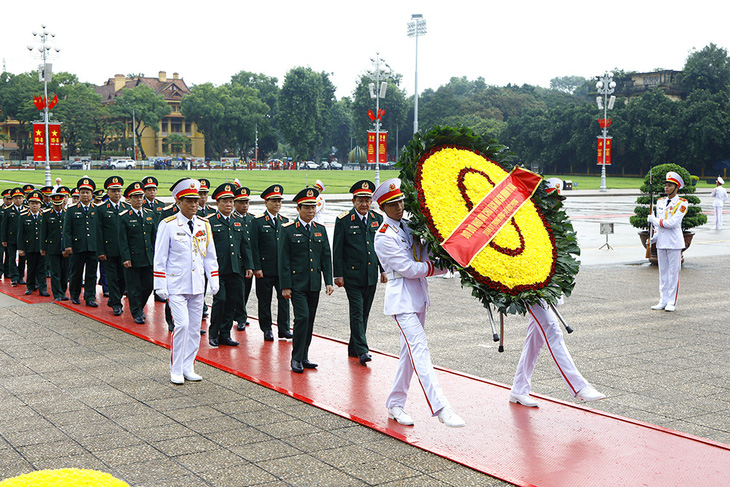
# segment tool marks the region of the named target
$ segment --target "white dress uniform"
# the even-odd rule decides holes
[[[553,311],[543,300],[538,304],[533,305],[528,308],[529,321],[526,338],[516,372],[511,391],[514,394],[527,396],[530,392],[531,386],[531,378],[535,368],[539,354],[543,346],[546,346],[570,392],[574,398],[584,387],[589,385],[577,369],[564,341],[559,319]]]
[[[445,274],[446,270],[435,268],[429,259],[428,253],[419,243],[414,241],[405,220],[399,222],[385,216],[384,221],[375,235],[374,244],[377,255],[388,278],[385,294],[384,314],[393,316],[400,330],[401,344],[399,362],[391,391],[387,399],[387,408],[399,407],[404,408],[411,379],[414,371],[424,391],[432,415],[437,415],[441,409],[449,405],[439,384],[432,365],[425,332],[425,312],[429,305],[428,287],[426,277]]]
[[[677,302],[682,250],[686,247],[681,226],[682,220],[686,213],[688,208],[687,200],[676,195],[672,198],[660,198],[656,205],[656,213],[653,217],[654,233],[652,240],[656,244],[660,276],[659,288],[660,292],[660,305],[675,307]]]
[[[160,222],[157,232],[154,257],[154,289],[159,296],[167,296],[175,326],[172,342],[171,376],[182,376],[195,373],[193,369],[200,342],[200,326],[202,319],[205,291],[205,277],[207,276],[212,294],[216,294],[219,288],[218,266],[215,248],[210,226],[207,221],[194,215],[190,221],[180,212]],[[192,231],[188,223],[192,221]]]
[[[715,229],[719,230],[722,229],[722,225],[723,221],[722,214],[724,203],[728,198],[726,189],[721,186],[724,184],[724,180],[722,178],[718,178],[717,181],[720,185],[715,187],[711,195],[713,198],[713,205],[715,217]]]
[[[316,180],[315,186],[319,191],[316,201],[316,213],[312,220],[324,226],[324,211],[326,204],[325,197],[321,194],[324,192],[325,188],[323,184],[320,180]]]

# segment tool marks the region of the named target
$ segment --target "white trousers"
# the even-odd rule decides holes
[[[399,360],[391,391],[386,402],[387,408],[400,407],[405,407],[408,392],[412,376],[415,372],[421,387],[425,394],[428,405],[433,416],[437,415],[440,410],[449,404],[440,386],[433,368],[425,332],[425,311],[418,313],[406,313],[393,315],[400,331],[400,341],[401,345]]]
[[[723,216],[722,212],[723,210],[723,206],[713,206],[714,210],[715,220],[715,229],[722,229],[723,220]]]
[[[659,281],[660,303],[676,306],[677,302],[679,285],[679,278],[681,266],[681,249],[657,249],[658,262],[660,278]]]
[[[201,337],[200,333],[204,300],[204,294],[170,294],[168,300],[174,324],[175,325],[172,339],[171,358],[171,375],[177,375],[193,372],[195,359],[199,348]]]
[[[526,338],[516,372],[511,392],[520,395],[529,395],[531,387],[531,380],[541,348],[546,346],[571,394],[575,397],[578,391],[589,384],[577,369],[564,341],[560,323],[555,313],[548,307],[543,307],[537,304],[528,308],[529,321]]]

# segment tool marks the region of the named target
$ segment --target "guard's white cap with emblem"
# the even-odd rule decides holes
[[[398,178],[392,178],[380,184],[372,195],[372,199],[376,201],[382,209],[383,204],[400,201],[405,199],[405,195],[401,191],[401,180]]]
[[[665,181],[667,182],[671,182],[678,185],[678,189],[683,189],[685,183],[679,174],[675,172],[671,171],[669,171],[666,175]]]
[[[717,181],[720,185],[724,185],[724,181],[723,178],[718,176]]]
[[[172,186],[171,191],[172,197],[176,199],[187,197],[198,197],[200,188],[200,181],[190,178],[182,179],[177,182]]]

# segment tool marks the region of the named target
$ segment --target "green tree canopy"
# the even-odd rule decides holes
[[[707,90],[711,93],[727,92],[730,82],[730,61],[727,50],[712,43],[698,51],[694,50],[687,58],[681,77],[684,88],[690,92],[701,89]]]

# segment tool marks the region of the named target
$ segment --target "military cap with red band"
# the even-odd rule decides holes
[[[30,184],[27,184],[22,187],[22,190],[24,194],[28,194],[29,193],[35,189],[34,185]]]
[[[43,197],[42,193],[38,190],[33,190],[28,194],[27,198],[28,202],[37,201],[37,202],[41,202]]]
[[[49,186],[44,186],[40,188],[40,192],[45,196],[50,196],[53,192],[53,187]]]
[[[134,181],[125,189],[124,196],[125,198],[129,198],[130,196],[137,195],[144,195],[144,190],[143,183],[138,181]]]
[[[246,187],[240,186],[242,187],[237,188],[235,192],[234,193],[234,199],[237,201],[249,201],[250,199],[250,189]]]
[[[109,189],[119,189],[123,188],[124,182],[123,178],[116,176],[112,176],[107,178],[104,184],[104,188],[108,190]]]
[[[316,200],[319,195],[319,191],[315,188],[305,188],[297,193],[293,199],[298,205],[317,205]]]
[[[283,189],[281,185],[275,184],[265,189],[261,194],[261,198],[265,200],[272,199],[283,199]]]
[[[200,184],[200,188],[199,191],[202,192],[208,192],[210,188],[211,184],[211,182],[207,179],[202,178],[198,180]]]
[[[172,195],[175,199],[195,197],[199,197],[200,181],[198,180],[188,178],[184,178],[179,180],[171,186],[170,190]]]
[[[77,183],[77,187],[79,190],[86,189],[91,190],[92,192],[96,190],[96,185],[94,181],[92,179],[88,178],[81,178]]]
[[[349,191],[355,197],[363,196],[372,197],[373,191],[375,187],[374,182],[367,180],[360,180],[351,187]]]
[[[392,178],[380,184],[373,193],[372,197],[381,207],[387,203],[397,202],[405,199],[405,195],[400,191],[401,181],[399,178]]]
[[[234,184],[230,183],[223,183],[216,188],[212,195],[215,200],[226,198],[232,198],[235,196],[234,192],[236,188]]]
[[[19,196],[25,196],[25,195],[22,188],[18,187],[12,189],[12,197]]]
[[[149,176],[143,178],[141,182],[144,188],[144,189],[151,188],[157,188],[158,186],[158,181],[155,177]]]

